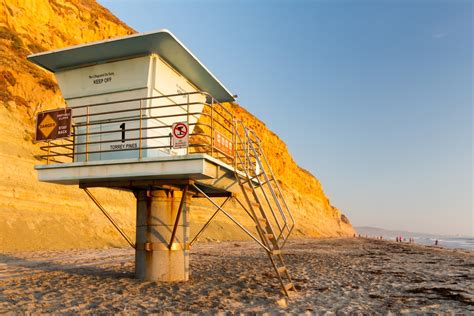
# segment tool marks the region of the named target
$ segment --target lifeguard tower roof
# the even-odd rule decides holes
[[[199,89],[212,95],[220,102],[235,101],[233,95],[171,32],[165,29],[157,31],[137,34],[111,39],[104,40],[36,54],[28,56],[29,60],[42,67],[49,70],[54,73],[63,70],[115,61],[134,56],[142,56],[155,53],[162,57],[165,60]]]

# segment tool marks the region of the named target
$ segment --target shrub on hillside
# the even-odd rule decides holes
[[[10,71],[4,70],[5,71],[0,72],[0,81],[7,83],[11,86],[14,86],[16,83],[16,79]]]
[[[46,78],[42,78],[38,83],[42,86],[48,90],[55,92],[57,91],[57,85],[54,81],[50,79],[45,77]]]
[[[341,215],[341,221],[346,224],[350,225],[350,222],[346,215],[342,214]]]
[[[3,26],[1,26],[0,29],[0,39],[4,39],[10,41],[10,47],[19,55],[24,56],[28,55],[28,51],[25,47],[23,41],[16,31],[13,30]]]
[[[2,26],[0,28],[0,39],[5,39],[11,41],[12,41],[16,38],[19,38],[16,32],[6,27]]]
[[[31,43],[27,45],[29,50],[33,53],[43,52],[47,50],[47,49],[40,45],[35,43]]]
[[[13,96],[13,99],[17,105],[21,106],[28,107],[28,102],[23,97],[19,96]]]
[[[4,90],[0,88],[0,101],[2,101],[5,105],[10,99],[11,101],[12,97],[11,93],[7,90],[6,89]]]

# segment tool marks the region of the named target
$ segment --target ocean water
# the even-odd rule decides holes
[[[395,241],[397,236],[402,236],[407,242],[410,237],[414,239],[415,244],[434,246],[437,239],[438,241],[438,246],[446,248],[457,249],[455,248],[474,251],[474,236],[466,237],[468,236],[458,236],[438,235],[416,232],[390,230],[374,227],[363,226],[361,227],[356,227],[357,232],[362,236],[372,237],[372,238],[381,236],[385,239]]]
[[[474,251],[474,237],[451,237],[441,236],[437,238],[429,236],[431,237],[414,237],[415,243],[426,245],[434,245],[436,240],[438,240],[438,246],[449,248],[459,248]]]
[[[456,237],[438,236],[440,237],[432,236],[420,236],[416,237],[413,237],[415,244],[434,246],[437,239],[439,248],[440,247],[456,249],[463,249],[467,250],[474,251],[474,237]],[[387,239],[395,241],[397,237],[391,236],[385,236]],[[403,237],[407,240],[409,238]]]

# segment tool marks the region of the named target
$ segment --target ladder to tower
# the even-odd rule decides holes
[[[285,200],[278,182],[273,173],[261,145],[261,141],[254,131],[244,125],[242,121],[234,121],[234,130],[236,139],[235,158],[235,175],[241,188],[248,207],[241,205],[255,223],[255,227],[275,271],[284,293],[288,296],[290,290],[296,290],[282,256],[282,250],[295,225],[293,216]]]

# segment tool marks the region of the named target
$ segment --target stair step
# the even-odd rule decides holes
[[[265,234],[266,238],[270,240],[273,240],[271,239],[275,240],[276,239],[274,235],[272,234]]]
[[[252,183],[253,187],[259,187],[260,185],[258,181],[253,181],[256,179],[249,181],[248,180],[244,180],[242,181],[242,185],[248,185],[249,189],[250,188],[250,184],[251,186],[250,182]]]
[[[251,197],[254,196],[253,193],[253,192],[252,188],[248,188],[247,190],[248,194],[252,194]],[[252,202],[254,204],[257,202]]]
[[[247,177],[242,178],[246,180],[244,181],[250,182],[248,181],[256,180],[256,179],[264,174],[262,171],[261,173],[253,175],[248,174]]]
[[[261,183],[261,187],[262,186],[272,181],[274,181],[274,178],[271,178],[267,181],[265,181]]]
[[[245,188],[246,194],[250,196],[248,197],[251,197],[252,191],[250,188]]]
[[[249,183],[247,182],[249,181],[244,180],[241,185],[243,186],[245,190],[249,191],[253,191],[253,190]],[[258,188],[258,184],[254,183],[253,182],[253,187],[256,188]]]
[[[257,219],[260,223],[267,224],[267,220],[263,218],[257,218]]]
[[[280,267],[277,268],[278,273],[282,274],[283,273],[287,271],[287,268],[284,266]]]
[[[294,289],[294,285],[291,283],[287,283],[289,284],[285,284],[284,287],[286,291],[288,291],[292,289]]]

